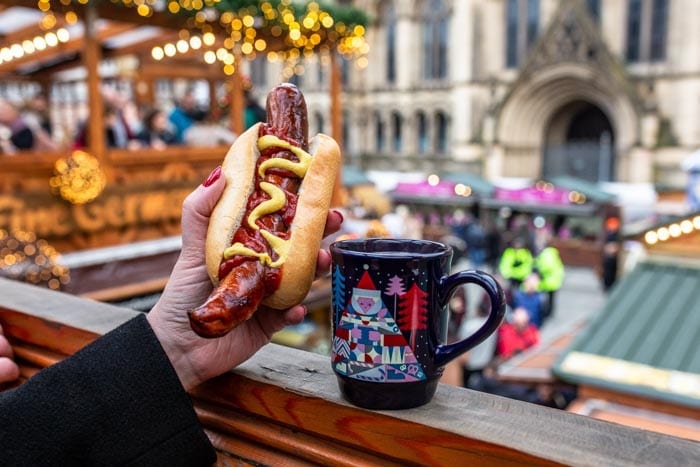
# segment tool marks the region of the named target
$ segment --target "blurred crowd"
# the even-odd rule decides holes
[[[498,369],[501,364],[540,343],[540,329],[555,313],[556,293],[562,286],[565,269],[558,250],[551,244],[552,232],[551,226],[537,222],[532,215],[518,214],[508,219],[495,219],[458,209],[430,210],[414,210],[402,204],[384,213],[376,198],[369,203],[351,199],[346,217],[345,236],[366,237],[422,238],[450,244],[454,250],[453,270],[470,268],[484,270],[492,274],[504,289],[506,300],[506,319],[497,332],[463,356],[459,362],[461,376],[452,382],[469,388],[549,406],[562,408],[572,399],[572,395],[550,385],[529,386],[502,382],[498,377]],[[450,303],[450,340],[461,340],[475,333],[486,322],[491,306],[489,296],[477,288],[461,286],[452,297]]]
[[[237,135],[229,129],[229,114],[225,109],[213,111],[199,103],[191,90],[170,105],[161,107],[150,107],[140,106],[125,93],[113,88],[104,87],[102,91],[104,128],[106,145],[110,148],[133,150],[145,148],[160,150],[173,145],[201,146],[230,145]],[[0,154],[15,155],[23,151],[51,151],[61,149],[79,149],[87,146],[88,120],[84,119],[77,124],[73,134],[58,134],[51,116],[51,111],[47,98],[42,94],[37,94],[20,104],[15,104],[0,97]],[[247,128],[257,122],[265,120],[265,111],[251,96],[250,91],[246,91],[245,124]]]

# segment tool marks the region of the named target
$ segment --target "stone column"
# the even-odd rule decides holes
[[[416,81],[419,76],[420,64],[420,54],[421,40],[420,28],[414,17],[414,7],[413,2],[404,1],[395,3],[397,17],[396,36],[396,56],[397,58],[396,69],[397,74],[396,79],[397,89],[401,90],[405,90],[411,87]]]
[[[625,47],[627,24],[627,6],[628,2],[616,1],[618,2],[601,1],[601,31],[603,38],[613,55],[623,57],[625,53]]]

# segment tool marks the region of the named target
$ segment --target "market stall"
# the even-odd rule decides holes
[[[108,145],[107,119],[114,118],[110,100],[118,92],[132,97],[136,105],[152,108],[158,86],[177,80],[206,82],[210,88],[210,111],[220,103],[218,96],[224,92],[229,129],[238,135],[243,129],[245,71],[255,57],[282,62],[286,79],[294,75],[301,58],[316,54],[328,58],[331,134],[338,140],[342,138],[341,80],[338,57],[353,58],[366,52],[365,34],[366,14],[344,5],[321,6],[315,2],[225,0],[211,5],[186,1],[157,2],[44,1],[0,0],[0,100],[18,106],[25,100],[41,94],[49,99],[52,124],[65,138],[55,138],[55,148],[0,148],[0,235],[32,239],[33,246],[43,241],[51,245],[49,258],[33,258],[50,266],[59,260],[61,254],[166,238],[179,234],[181,202],[221,161],[229,145],[214,142],[202,147],[184,145],[159,148],[115,148]],[[0,263],[0,269],[14,267],[27,259],[19,251],[13,259]],[[120,277],[120,283],[111,283],[111,290],[129,290],[129,277]],[[75,134],[82,124],[85,137],[80,151],[75,150]],[[338,179],[335,203],[342,201],[342,183]],[[50,282],[53,288],[61,288],[68,279]],[[167,268],[151,288],[161,287]],[[0,136],[5,134],[6,125],[0,122]]]

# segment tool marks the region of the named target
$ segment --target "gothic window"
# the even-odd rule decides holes
[[[342,147],[344,153],[349,151],[349,121],[350,117],[347,111],[343,111],[342,130],[342,141],[343,149]]]
[[[341,81],[344,88],[348,87],[350,80],[350,61],[341,55],[339,58],[340,62]]]
[[[652,61],[660,61],[666,59],[666,43],[668,19],[668,11],[669,9],[668,0],[654,0],[653,5],[651,22],[650,57]]]
[[[666,44],[669,4],[668,0],[628,0],[626,57],[629,62],[663,61],[666,56]]]
[[[424,78],[428,80],[439,80],[447,78],[448,30],[449,12],[443,0],[430,0],[425,3],[423,14],[423,68]]]
[[[288,80],[289,83],[293,84],[299,88],[301,89],[303,81],[302,76],[298,74],[294,73]]]
[[[429,148],[427,121],[425,113],[419,112],[417,115],[417,149],[419,154],[423,154],[427,152]]]
[[[438,112],[436,115],[435,127],[436,131],[435,149],[438,154],[445,154],[447,151],[448,141],[448,120],[446,115],[442,112]]]
[[[320,59],[319,58],[317,65],[317,82],[320,87],[326,86],[325,85],[325,66],[322,60]]]
[[[599,0],[586,0],[586,4],[588,9],[591,16],[596,22],[600,22],[600,13],[601,1]]]
[[[385,149],[385,128],[383,119],[379,113],[375,113],[375,148],[377,153],[382,153]]]
[[[508,0],[506,6],[506,65],[510,68],[516,67],[522,63],[528,50],[537,38],[539,27],[540,4],[539,0]]]
[[[324,118],[321,112],[316,112],[314,118],[315,118],[316,132],[319,133],[323,133],[324,131]]]
[[[392,121],[392,148],[393,152],[400,153],[402,150],[403,145],[402,132],[403,120],[402,116],[398,112],[394,112],[391,117]]]
[[[385,15],[386,21],[386,79],[388,83],[394,83],[396,80],[396,30],[397,24],[395,9],[393,4],[387,4]]]
[[[267,60],[265,56],[260,56],[253,60],[250,64],[250,68],[251,82],[258,88],[262,89],[267,88]]]

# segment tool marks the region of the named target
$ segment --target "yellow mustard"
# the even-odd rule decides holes
[[[291,151],[299,159],[299,163],[280,158],[271,158],[262,163],[259,168],[259,174],[262,178],[268,168],[275,168],[287,170],[293,173],[300,178],[304,177],[310,165],[312,157],[307,152],[300,148],[296,147],[285,141],[273,135],[264,135],[258,139],[258,148],[260,151],[272,147],[279,147]]]
[[[256,222],[262,216],[273,213],[283,208],[286,202],[286,197],[284,191],[280,188],[273,184],[268,182],[260,182],[260,188],[269,195],[270,199],[263,202],[256,206],[249,215],[247,220],[250,227],[255,230],[258,230],[259,228]]]
[[[263,178],[267,169],[273,168],[287,170],[293,173],[300,178],[304,178],[313,158],[305,151],[273,135],[264,135],[258,139],[257,146],[260,151],[272,147],[278,147],[291,151],[300,161],[296,162],[281,158],[271,158],[261,164],[258,173]],[[260,253],[243,245],[238,241],[224,251],[224,258],[228,259],[236,255],[256,257],[264,264],[270,267],[280,267],[285,261],[288,255],[290,244],[289,240],[285,240],[263,229],[260,233],[277,255],[278,259],[274,262],[268,253]],[[285,192],[274,184],[267,182],[260,182],[260,188],[271,198],[257,205],[249,215],[247,221],[250,227],[256,230],[260,230],[256,222],[262,216],[273,213],[283,208],[286,202]]]

